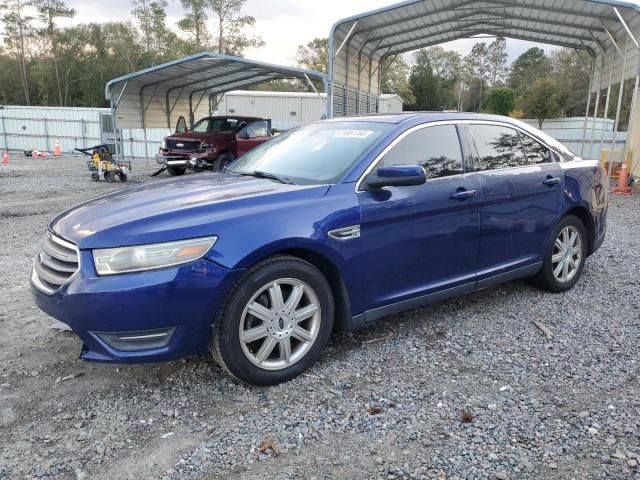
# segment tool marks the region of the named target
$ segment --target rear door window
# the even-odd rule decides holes
[[[478,154],[478,162],[475,170],[491,170],[505,168],[524,166],[529,164],[523,149],[519,133],[514,129],[498,125],[481,125],[471,124],[470,130],[475,143]]]
[[[457,130],[454,125],[437,125],[417,130],[407,135],[386,154],[379,166],[418,165],[423,166],[428,178],[435,178],[449,176],[464,173],[463,159]]]

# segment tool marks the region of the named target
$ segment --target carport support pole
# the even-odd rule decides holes
[[[617,131],[619,124],[622,102],[622,98],[624,93],[625,75],[626,66],[629,47],[629,41],[628,37],[625,43],[625,47],[622,67],[621,78],[618,93],[618,97],[615,120],[611,140],[611,152],[613,152],[615,148],[617,138]],[[611,176],[613,159],[612,155],[609,160],[608,171],[609,179]],[[622,163],[626,162],[626,158],[622,158]]]
[[[595,59],[592,58],[591,68],[590,73],[590,77],[588,89],[588,96],[583,127],[583,135],[581,149],[581,157],[584,157],[584,151],[585,147],[587,130],[589,114],[591,105],[592,92],[593,80],[594,73]]]
[[[8,139],[7,133],[6,129],[5,118],[4,116],[0,116],[0,120],[1,122],[4,140],[4,150],[7,151],[9,150]]]
[[[631,167],[628,171],[635,176],[640,176],[640,171],[637,170],[640,166],[640,93],[639,89],[640,77],[640,67],[639,65],[635,81],[634,94],[630,116],[630,124],[628,130],[628,140],[627,147],[630,151],[632,156]]]
[[[615,61],[616,56],[616,52],[614,49],[611,61],[611,65],[608,84],[607,90],[607,94],[605,104],[603,115],[603,123],[601,132],[600,147],[600,156],[602,160],[604,141],[606,125],[606,120],[608,120],[608,111],[609,105],[612,86],[613,72]]]
[[[603,74],[604,64],[604,51],[601,57],[601,67],[599,71],[599,84],[596,99],[595,107],[593,116],[592,120],[592,124],[590,138],[590,145],[589,152],[591,158],[593,156],[593,152],[594,134],[599,107],[601,92],[603,88],[603,84],[604,78]]]
[[[150,166],[149,165],[148,144],[146,126],[144,99],[144,95],[141,89],[140,96],[141,117],[142,123],[143,135],[144,147],[146,166]],[[133,152],[131,152],[132,156],[133,158]]]

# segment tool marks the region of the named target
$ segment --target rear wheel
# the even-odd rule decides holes
[[[167,166],[167,170],[170,176],[179,176],[184,175],[185,171],[186,171],[186,167]]]
[[[542,268],[535,279],[536,283],[542,288],[555,293],[567,291],[573,287],[581,275],[587,255],[587,238],[585,226],[578,217],[571,215],[564,218],[552,231],[549,244],[546,249]]]
[[[229,153],[223,153],[218,156],[214,161],[212,167],[213,171],[222,172],[227,165],[234,160],[233,156]]]
[[[104,177],[104,178],[107,182],[111,183],[115,181],[115,174],[112,172],[108,171],[103,173]]]
[[[211,349],[215,358],[226,371],[242,382],[253,385],[273,385],[287,381],[299,375],[317,361],[330,336],[334,319],[334,308],[331,290],[325,278],[314,266],[296,257],[278,256],[267,260],[253,267],[231,291],[212,328]]]

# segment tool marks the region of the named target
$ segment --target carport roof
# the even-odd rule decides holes
[[[326,90],[327,76],[320,72],[272,64],[210,52],[204,52],[155,66],[117,78],[108,82],[105,88],[105,97],[111,104],[113,122],[120,128],[171,128],[173,119],[183,116],[193,121],[194,117],[209,114],[209,99],[214,95],[223,93],[278,79],[298,79],[308,81],[314,80],[322,82]]]
[[[106,100],[115,100],[112,95],[117,94],[126,84],[127,88],[135,91],[151,89],[155,94],[160,95],[181,88],[189,91],[206,89],[218,93],[245,88],[252,85],[282,78],[295,78],[303,80],[307,77],[324,81],[326,75],[320,72],[271,64],[212,52],[202,52],[197,54],[158,65],[111,80],[106,84],[105,93]]]
[[[488,34],[587,50],[591,52],[603,51],[613,32],[619,29],[621,24],[614,7],[618,9],[623,18],[631,12],[640,13],[640,3],[616,0],[410,0],[343,19],[333,26],[331,36],[334,57],[346,45],[367,57],[377,59],[480,34]]]

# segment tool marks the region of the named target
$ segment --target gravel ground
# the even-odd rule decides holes
[[[0,420],[0,478],[121,479],[351,479],[392,478],[433,479],[640,479],[640,332],[640,197],[611,199],[609,235],[603,248],[588,260],[582,279],[571,292],[559,295],[543,293],[519,281],[385,319],[366,331],[335,336],[319,363],[305,375],[285,385],[272,388],[249,388],[232,383],[208,356],[158,365],[126,366],[91,364],[78,361],[79,341],[70,333],[50,329],[51,319],[37,309],[29,296],[28,275],[48,218],[68,205],[123,185],[91,182],[81,158],[34,160],[12,157],[10,166],[0,166]],[[130,183],[147,182],[154,165],[136,165]],[[554,334],[546,337],[531,321],[542,321]]]

